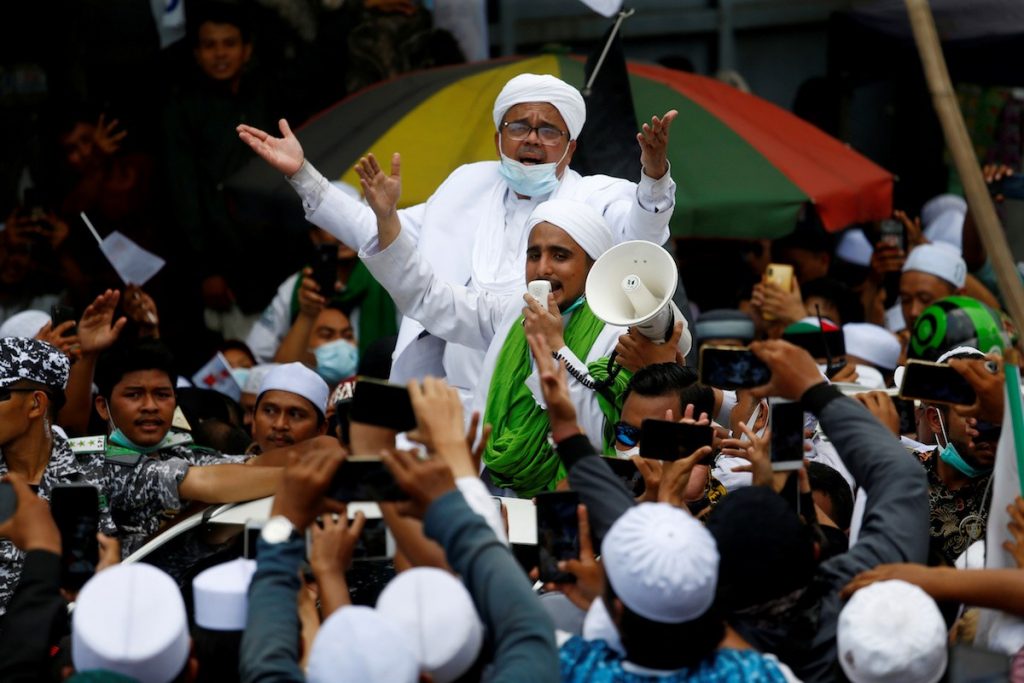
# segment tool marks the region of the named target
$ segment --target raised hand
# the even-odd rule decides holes
[[[624,368],[634,373],[641,368],[654,364],[678,362],[678,345],[683,329],[683,321],[677,321],[675,325],[670,339],[663,343],[655,343],[634,328],[630,328],[626,334],[621,335],[615,348],[617,354],[616,362]]]
[[[766,430],[763,437],[759,437],[744,422],[740,422],[738,426],[747,439],[731,438],[723,440],[721,451],[723,455],[741,458],[746,460],[751,464],[732,468],[732,472],[752,472],[752,485],[759,486],[771,486],[773,482],[773,473],[769,454],[770,430]]]
[[[309,267],[305,267],[302,272],[302,277],[298,296],[299,310],[300,314],[315,320],[326,304],[326,296],[330,293],[321,293],[319,290],[319,285],[313,278],[313,270]]]
[[[155,301],[137,285],[128,285],[125,289],[122,299],[122,307],[127,317],[137,324],[141,337],[159,338],[159,316]]]
[[[97,148],[104,154],[109,156],[113,154],[119,149],[121,142],[127,135],[127,130],[116,131],[119,124],[119,119],[114,119],[107,123],[104,114],[100,114],[93,135],[93,141]]]
[[[641,163],[645,174],[649,177],[656,180],[664,176],[668,171],[668,165],[667,152],[669,140],[669,127],[678,114],[677,110],[671,110],[662,117],[653,116],[650,124],[644,123],[641,130],[636,136],[641,149]]]
[[[556,351],[565,345],[563,321],[553,294],[549,294],[546,307],[539,302],[529,294],[524,294],[523,297],[526,304],[522,311],[524,318],[523,324],[526,336],[539,335],[543,336],[549,349]]]
[[[108,289],[97,297],[84,311],[78,324],[77,333],[82,354],[98,354],[113,345],[127,321],[127,317],[122,317],[113,323],[114,313],[120,299],[120,291]]]
[[[380,219],[391,217],[397,210],[397,205],[401,195],[400,154],[396,152],[392,155],[391,162],[390,175],[385,174],[381,168],[375,156],[371,153],[359,159],[354,168],[360,179],[360,184],[367,202],[376,215]]]
[[[345,459],[345,454],[340,445],[331,444],[325,439],[320,447],[306,451],[301,457],[298,451],[289,453],[287,465],[273,501],[272,516],[282,515],[289,519],[297,530],[305,530],[320,512],[325,508],[335,511],[342,509],[342,505],[336,501],[325,500],[324,496],[336,471]]]
[[[43,326],[35,336],[35,339],[43,341],[57,348],[70,358],[74,352],[74,348],[79,344],[78,338],[74,331],[76,323],[73,321],[67,321],[53,328],[52,323],[48,322]]]
[[[807,351],[788,342],[779,340],[753,342],[749,348],[754,354],[768,366],[772,374],[770,382],[766,385],[752,389],[751,394],[756,398],[775,396],[789,400],[799,400],[808,389],[825,381],[815,361]]]
[[[0,538],[7,538],[17,547],[23,551],[38,549],[60,554],[61,550],[61,539],[59,531],[50,513],[49,507],[46,502],[34,493],[23,476],[14,472],[10,472],[3,478],[11,485],[16,497],[16,508],[12,517],[0,524]]]
[[[301,146],[285,119],[280,119],[279,126],[282,137],[277,138],[257,128],[243,124],[236,127],[240,139],[247,144],[262,158],[275,169],[287,176],[292,176],[300,169],[304,160],[304,154]]]
[[[553,357],[549,347],[542,335],[529,335],[527,339],[539,373],[541,390],[546,404],[553,437],[556,441],[566,436],[580,432],[577,422],[577,415],[569,394],[567,372],[563,362]]]
[[[605,594],[605,577],[603,569],[594,552],[587,510],[584,505],[579,505],[577,510],[579,529],[580,549],[578,559],[573,560],[559,561],[558,566],[559,571],[570,573],[577,579],[569,583],[548,583],[543,587],[547,591],[561,591],[577,608],[587,611],[594,599]]]
[[[443,380],[428,376],[420,383],[416,380],[410,381],[407,386],[417,422],[417,428],[409,434],[409,438],[424,444],[430,451],[447,462],[455,476],[477,476],[478,472],[474,467],[464,431],[463,409],[457,389],[450,386]]]
[[[393,449],[383,454],[383,462],[393,476],[399,487],[409,495],[411,500],[399,503],[397,508],[401,514],[422,519],[430,505],[439,498],[456,489],[453,473],[446,461],[438,457],[421,460],[415,452]]]
[[[1002,359],[996,354],[989,354],[986,362],[979,359],[951,359],[948,364],[964,377],[975,391],[977,398],[972,406],[954,406],[954,410],[962,416],[976,418],[995,424],[1001,424],[1003,420],[1005,395],[1004,389],[1005,377]]]

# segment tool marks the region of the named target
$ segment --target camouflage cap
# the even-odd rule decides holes
[[[67,384],[70,370],[70,362],[67,356],[57,348],[40,340],[24,337],[0,337],[0,388],[6,387],[22,380],[30,380],[49,387],[64,390]]]

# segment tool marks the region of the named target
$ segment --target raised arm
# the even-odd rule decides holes
[[[279,126],[282,138],[277,138],[257,128],[241,123],[236,129],[241,140],[245,143],[272,167],[286,176],[291,176],[298,172],[305,158],[301,145],[285,119],[279,119]]]

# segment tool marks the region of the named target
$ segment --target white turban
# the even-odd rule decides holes
[[[603,217],[594,208],[580,201],[563,199],[551,199],[540,204],[533,210],[527,222],[527,229],[531,230],[536,225],[542,222],[547,222],[565,231],[592,259],[597,260],[602,254],[613,246],[614,242],[611,231]]]
[[[259,388],[258,397],[271,390],[275,390],[293,393],[308,400],[323,416],[326,412],[329,388],[322,378],[303,364],[298,362],[293,362],[273,367],[264,377]]]
[[[843,326],[843,330],[846,352],[875,366],[888,370],[893,370],[898,366],[900,353],[902,349],[898,337],[883,327],[868,323],[848,323]]]
[[[964,286],[967,273],[966,263],[956,248],[944,243],[921,244],[911,250],[903,266],[902,272],[915,271],[923,272],[939,278],[951,284],[958,289]]]
[[[51,321],[49,314],[43,311],[35,310],[26,310],[12,316],[0,325],[0,337],[23,337],[34,338],[45,325]]]
[[[570,139],[576,139],[582,130],[586,119],[586,107],[583,97],[576,88],[551,75],[521,74],[508,81],[496,99],[493,111],[493,116],[496,129],[500,130],[503,117],[510,108],[517,104],[538,102],[549,103],[557,109],[568,127]]]

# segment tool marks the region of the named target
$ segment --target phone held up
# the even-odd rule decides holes
[[[770,403],[770,428],[771,432],[770,447],[770,457],[773,471],[786,471],[800,469],[803,463],[804,421],[804,413],[802,405],[798,402],[773,399]]]
[[[721,389],[731,389],[750,388],[768,384],[771,378],[771,370],[751,351],[745,347],[715,346],[703,346],[700,355],[700,381],[704,384]]]
[[[99,561],[99,545],[97,535],[99,531],[99,490],[94,484],[56,484],[51,491],[51,513],[60,532],[62,549],[61,562],[61,587],[71,590],[78,590],[93,576]]]
[[[568,583],[575,582],[575,577],[571,574],[559,571],[557,566],[558,562],[579,558],[579,536],[578,515],[579,495],[574,491],[541,493],[536,496],[537,539],[539,560],[539,577],[542,582]]]
[[[667,461],[674,461],[687,457],[700,448],[712,445],[714,432],[710,425],[696,425],[656,419],[644,419],[641,424],[640,455],[645,458]]]
[[[976,393],[964,377],[949,365],[917,360],[908,360],[900,388],[900,399],[915,399],[927,403],[970,405],[976,401]]]

